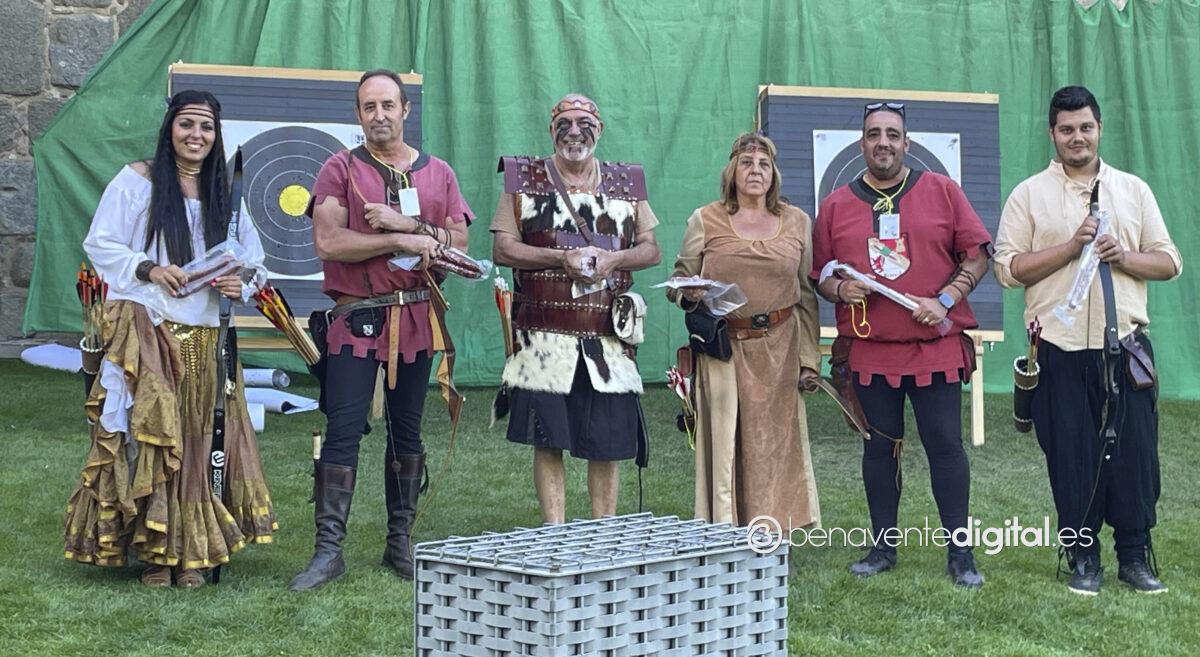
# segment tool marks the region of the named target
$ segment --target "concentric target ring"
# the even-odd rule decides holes
[[[304,213],[320,168],[329,157],[343,149],[344,145],[335,137],[319,130],[300,126],[283,126],[264,131],[243,143],[245,205],[258,230],[266,256],[265,265],[272,274],[286,276],[303,276],[321,272],[321,261],[317,258],[313,242],[311,221]]]
[[[817,204],[838,188],[853,181],[866,171],[866,166],[859,142],[855,141],[841,150],[830,162],[821,178],[817,194]],[[904,162],[912,169],[930,171],[948,176],[948,170],[940,160],[930,151],[915,141],[911,141]]]

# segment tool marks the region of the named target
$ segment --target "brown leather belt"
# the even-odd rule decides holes
[[[757,314],[750,317],[736,318],[727,318],[730,339],[741,340],[759,338],[767,335],[771,329],[777,326],[791,316],[792,308],[788,307],[765,313]]]
[[[384,295],[364,299],[347,295],[344,295],[337,300],[336,304],[329,312],[331,318],[335,318],[343,314],[364,308],[395,306],[399,306],[426,301],[430,300],[430,291],[427,287],[410,290],[400,290]]]

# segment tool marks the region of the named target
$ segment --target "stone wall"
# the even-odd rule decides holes
[[[31,274],[36,220],[36,184],[30,147],[119,36],[137,19],[152,0],[0,0],[0,89],[0,341],[19,334]]]

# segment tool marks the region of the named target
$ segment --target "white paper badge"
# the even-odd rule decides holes
[[[419,217],[421,213],[418,190],[414,187],[400,189],[398,194],[399,198],[400,210],[402,214],[411,217]]]
[[[882,240],[892,240],[899,239],[900,235],[900,214],[881,214],[879,217],[879,230],[878,237]]]

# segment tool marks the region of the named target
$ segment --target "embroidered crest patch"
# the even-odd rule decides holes
[[[904,235],[894,239],[881,239],[877,237],[868,238],[868,255],[871,268],[875,274],[889,280],[895,280],[909,269],[911,262],[907,255]]]

